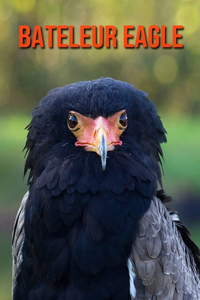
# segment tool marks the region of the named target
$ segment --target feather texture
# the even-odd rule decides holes
[[[14,291],[15,287],[17,273],[19,270],[19,266],[23,259],[22,254],[22,250],[24,239],[24,218],[25,208],[28,197],[29,192],[27,192],[24,196],[22,200],[21,204],[17,213],[14,224],[12,236],[12,249],[13,265],[12,269],[13,283],[13,289]]]
[[[136,290],[136,300],[159,300],[163,299],[172,300],[182,299],[183,300],[188,299],[192,300],[199,299],[200,291],[200,279],[198,274],[193,256],[189,249],[185,244],[177,228],[176,224],[167,210],[160,200],[154,196],[150,209],[145,214],[140,221],[139,231],[135,242],[132,247],[132,253],[130,258],[136,274],[135,282]]]

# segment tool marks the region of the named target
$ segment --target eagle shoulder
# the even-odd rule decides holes
[[[150,208],[140,220],[139,229],[136,239],[132,247],[132,252],[130,258],[136,276],[134,282],[136,290],[135,300],[159,300],[163,299],[167,300],[196,299],[200,299],[200,282],[199,273],[192,253],[184,242],[175,222],[177,217],[174,219],[162,202],[156,197],[154,197]]]
[[[13,261],[12,272],[13,284],[13,288],[14,290],[15,281],[20,263],[22,262],[22,248],[24,240],[25,233],[24,232],[24,221],[25,207],[29,196],[29,192],[27,192],[24,196],[22,200],[15,219],[14,224],[12,235],[12,257]]]

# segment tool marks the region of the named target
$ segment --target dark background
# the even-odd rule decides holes
[[[0,40],[0,296],[1,300],[7,300],[11,298],[11,234],[13,221],[23,195],[26,191],[26,177],[23,181],[24,154],[22,152],[26,137],[25,126],[30,122],[30,113],[40,100],[50,89],[77,81],[95,79],[101,76],[110,77],[131,83],[137,88],[145,91],[149,94],[149,98],[155,103],[168,133],[168,143],[163,148],[165,157],[163,182],[165,191],[173,197],[175,206],[179,210],[182,220],[189,228],[192,233],[193,240],[200,246],[200,224],[199,220],[200,210],[200,157],[199,153],[200,145],[200,82],[200,6],[199,1],[181,0],[174,1],[142,0],[108,0],[64,1],[49,0],[45,1],[29,0],[0,0],[0,23],[1,27]],[[118,49],[56,49],[56,35],[54,39],[54,48],[18,49],[18,25],[29,25],[32,29],[36,25],[73,25],[75,29],[75,42],[79,44],[79,31],[80,25],[114,25],[118,30]],[[183,36],[184,49],[142,49],[123,49],[123,29],[123,25],[144,25],[147,32],[150,25],[165,25],[167,29],[167,42],[172,43],[172,25],[184,25],[184,30],[180,32]],[[44,39],[47,46],[47,33],[44,29]]]

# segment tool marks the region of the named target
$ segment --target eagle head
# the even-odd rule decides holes
[[[94,193],[99,190],[113,190],[117,193],[121,193],[126,189],[132,190],[137,189],[145,190],[141,183],[149,182],[151,187],[146,189],[146,194],[152,195],[157,188],[157,182],[161,182],[161,174],[159,165],[162,154],[160,143],[166,142],[165,130],[155,108],[154,104],[149,100],[144,92],[135,89],[133,85],[109,78],[101,78],[96,80],[79,82],[51,90],[41,101],[32,114],[32,121],[27,127],[29,131],[25,148],[28,153],[25,166],[25,173],[30,169],[29,184],[34,181],[38,188],[43,188],[47,193],[55,195],[66,189],[70,192],[77,190],[81,192],[90,190]]]

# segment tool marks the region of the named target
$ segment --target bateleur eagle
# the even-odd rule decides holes
[[[162,186],[160,169],[162,153],[160,144],[166,141],[165,130],[154,106],[144,92],[137,90],[130,84],[109,78],[102,78],[97,80],[80,82],[51,90],[41,101],[32,114],[32,122],[27,126],[28,132],[26,145],[27,155],[25,167],[25,173],[29,171],[28,183],[29,189],[23,199],[15,221],[13,235],[13,300],[128,300],[132,299],[143,300],[189,300],[200,299],[200,271],[199,248],[190,240],[188,231],[180,222],[176,213],[166,208],[164,204],[168,199],[162,190],[157,193],[158,183]]]

